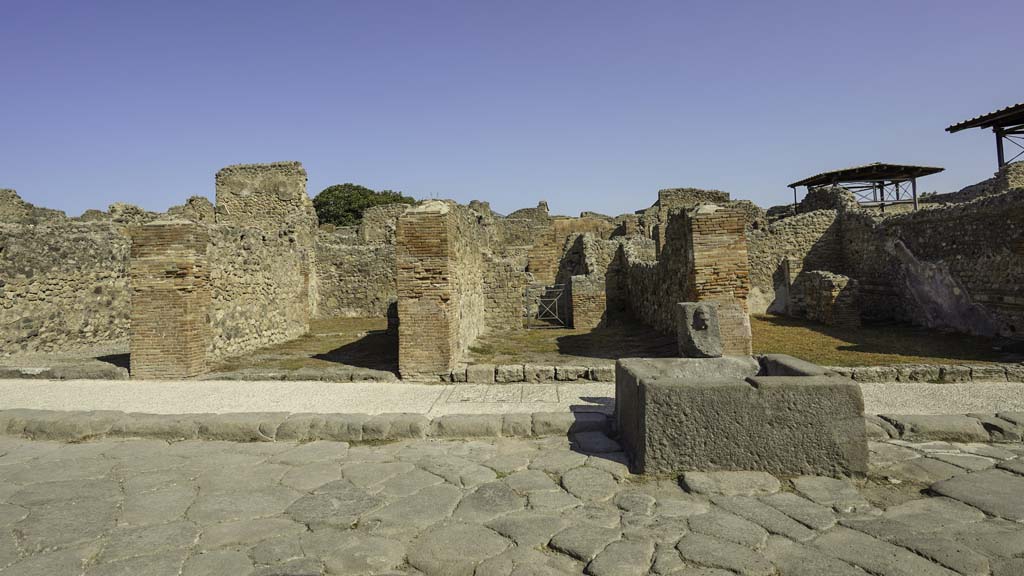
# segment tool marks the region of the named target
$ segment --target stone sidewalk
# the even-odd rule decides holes
[[[448,414],[521,413],[565,411],[611,411],[614,404],[614,383],[504,384],[478,385],[469,384],[345,383],[298,381],[222,381],[0,380],[0,407],[46,410],[113,410],[162,414],[262,412],[316,413],[413,413],[434,417]],[[938,383],[861,383],[867,414],[950,414],[1024,412],[1024,384],[1005,382]]]
[[[742,575],[1020,575],[1024,569],[1024,446],[1008,445],[888,442],[871,444],[871,479],[857,483],[818,477],[778,479],[763,473],[687,473],[678,479],[631,477],[615,442],[593,431],[567,439],[459,441],[419,440],[373,445],[350,445],[342,442],[276,443],[128,440],[68,444],[0,437],[0,575],[299,576],[332,574],[553,575],[557,574],[718,576]]]

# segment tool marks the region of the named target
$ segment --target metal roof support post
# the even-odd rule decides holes
[[[1004,135],[1002,129],[998,127],[994,127],[993,130],[996,136],[997,144],[997,151],[998,167],[1001,168],[1005,165],[1005,160],[1003,144],[1003,139]]]
[[[913,208],[916,212],[919,207],[917,189],[916,178],[912,178],[911,180],[912,188],[913,204]]]

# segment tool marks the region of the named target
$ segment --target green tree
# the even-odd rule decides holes
[[[314,198],[313,203],[320,223],[341,226],[356,225],[361,222],[366,209],[378,205],[398,203],[413,204],[415,199],[395,191],[388,190],[376,191],[363,186],[351,183],[328,186]]]

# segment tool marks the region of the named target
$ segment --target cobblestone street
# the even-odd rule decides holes
[[[435,575],[652,574],[701,576],[862,574],[895,575],[1018,575],[1024,573],[1024,451],[1020,444],[872,443],[872,478],[858,484],[818,477],[778,479],[763,473],[689,473],[680,478],[643,479],[629,474],[616,444],[600,433],[582,433],[571,444],[564,438],[469,441],[421,440],[361,446],[335,442],[291,443],[241,443],[202,441],[111,440],[73,444],[0,438],[0,575],[220,575],[423,574]]]

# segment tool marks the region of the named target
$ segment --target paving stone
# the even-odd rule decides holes
[[[881,416],[894,424],[900,432],[900,437],[904,440],[940,440],[960,442],[984,442],[990,439],[988,433],[977,419],[961,415],[895,415],[887,414]]]
[[[816,535],[813,531],[772,507],[752,497],[736,496],[716,496],[712,498],[712,502],[730,512],[759,525],[771,533],[781,535],[796,541],[803,542],[811,539]]]
[[[685,569],[687,569],[687,565],[683,561],[675,547],[675,542],[671,545],[662,544],[656,545],[653,560],[653,564],[651,569],[652,573],[660,575],[676,574]],[[733,573],[723,572],[727,576]]]
[[[1020,524],[997,518],[989,518],[983,521],[966,524],[951,525],[933,533],[963,544],[971,549],[991,557],[1024,557],[1024,533],[1020,528]]]
[[[484,483],[493,481],[498,477],[494,471],[464,458],[456,456],[445,456],[436,458],[425,458],[418,461],[417,466],[431,473],[441,477],[452,484],[469,488]]]
[[[0,503],[0,527],[6,527],[25,518],[30,511],[25,507],[13,504]]]
[[[653,496],[634,490],[624,490],[616,494],[613,501],[615,505],[624,511],[637,514],[650,515],[654,512],[654,509],[657,502]]]
[[[69,500],[82,500],[119,501],[122,495],[118,483],[109,479],[88,479],[86,480],[66,480],[50,482],[40,482],[22,487],[7,498],[8,503],[26,506],[34,506]]]
[[[680,540],[676,547],[684,561],[711,568],[719,568],[735,572],[743,576],[771,576],[776,573],[773,565],[762,556],[746,547],[713,537],[694,533],[688,533]]]
[[[991,564],[992,572],[992,576],[1018,576],[1024,573],[1024,558],[1012,558],[1010,559],[999,559],[993,560]]]
[[[420,469],[416,468],[407,473],[393,477],[381,485],[377,494],[387,497],[402,497],[411,495],[427,487],[439,484],[445,481],[440,477]]]
[[[969,471],[979,471],[991,468],[996,465],[996,461],[984,457],[966,454],[937,454],[929,457],[951,464]]]
[[[872,468],[884,468],[893,464],[921,457],[920,453],[910,448],[887,442],[870,442],[868,446],[870,464]]]
[[[571,526],[553,536],[549,544],[551,548],[584,562],[589,562],[609,544],[620,539],[622,532],[617,528],[611,528],[587,524],[583,525]]]
[[[932,485],[931,490],[941,495],[958,500],[992,515],[1018,522],[1024,521],[1024,477],[1002,470],[993,469],[952,478]]]
[[[569,525],[569,521],[552,512],[531,510],[510,513],[490,521],[486,525],[496,532],[514,541],[519,547],[532,548],[547,545],[553,535]]]
[[[199,534],[199,529],[194,523],[183,521],[178,521],[170,523],[136,528],[124,528],[111,531],[105,538],[105,543],[102,551],[98,558],[99,562],[106,563],[145,554],[152,554],[171,550],[187,548],[194,544]]]
[[[1024,412],[997,412],[997,417],[1007,421],[1011,422],[1020,426],[1024,426]]]
[[[561,480],[563,486],[567,491],[583,501],[604,501],[610,499],[619,488],[613,476],[605,471],[583,466],[564,472]]]
[[[832,510],[790,492],[780,492],[780,493],[760,498],[762,501],[811,529],[822,531],[832,527],[836,524],[836,517]]]
[[[281,479],[282,484],[296,490],[305,492],[310,491],[324,484],[341,479],[341,470],[338,464],[330,462],[319,462],[293,467]]]
[[[399,567],[404,563],[406,548],[404,544],[396,540],[371,535],[351,530],[338,532],[331,530],[322,532],[304,534],[301,540],[303,549],[306,553],[321,558],[329,574],[348,575],[386,573]]]
[[[24,519],[14,524],[13,528],[19,535],[20,544],[23,550],[34,553],[54,548],[73,545],[97,539],[114,527],[117,514],[117,503],[93,500],[81,501],[66,501],[32,507],[30,515]]]
[[[1024,459],[1018,459],[1005,461],[998,464],[998,468],[1004,470],[1020,475],[1024,476]]]
[[[199,424],[198,435],[200,439],[237,441],[238,442],[262,442],[273,441],[278,427],[290,414],[281,412],[277,413],[268,412],[266,413],[237,413],[202,415],[197,418]]]
[[[595,576],[642,576],[647,574],[653,560],[654,543],[649,541],[621,540],[611,543],[593,559],[586,569],[586,573]]]
[[[575,509],[583,504],[579,499],[560,489],[554,491],[532,492],[528,495],[529,506],[530,508],[542,510],[553,510],[558,511]]]
[[[97,542],[72,547],[26,557],[4,570],[4,575],[10,574],[18,576],[38,576],[77,575],[82,573],[85,562],[95,556],[101,545]]]
[[[616,528],[620,527],[621,512],[615,507],[605,503],[586,503],[578,508],[565,511],[562,512],[562,516],[571,520],[576,524],[586,524],[608,528]]]
[[[563,576],[567,574],[580,574],[582,570],[579,563],[563,555],[554,553],[545,553],[539,550],[516,547],[483,561],[476,569],[475,576]]]
[[[493,470],[501,476],[506,476],[526,469],[530,461],[527,456],[519,454],[499,454],[483,462],[482,465]]]
[[[346,457],[349,447],[348,442],[326,441],[314,441],[301,444],[274,456],[268,462],[279,463],[296,466],[300,466],[315,463],[339,463]]]
[[[871,504],[862,496],[858,492],[855,485],[850,481],[818,476],[800,476],[792,480],[795,489],[805,497],[820,505],[832,508],[840,512],[859,512],[873,508]]]
[[[219,492],[204,495],[201,491],[187,513],[188,518],[199,523],[208,523],[273,516],[284,513],[286,509],[302,497],[302,493],[287,487],[279,486],[234,492]]]
[[[874,574],[892,575],[937,576],[954,576],[955,573],[923,558],[903,548],[881,541],[855,530],[837,526],[827,532],[812,543],[821,552],[862,568]]]
[[[222,550],[197,553],[189,557],[184,564],[181,576],[221,576],[230,575],[247,576],[255,570],[252,563],[244,553],[233,550]]]
[[[201,551],[230,547],[250,547],[257,543],[273,537],[299,534],[307,530],[305,525],[286,518],[264,518],[260,519],[236,521],[205,526],[197,544],[197,549]]]
[[[448,484],[442,484],[425,488],[412,495],[395,500],[376,511],[363,515],[366,521],[379,524],[378,530],[383,536],[409,530],[419,530],[449,517],[455,509],[462,496],[461,490]]]
[[[587,461],[587,456],[572,451],[548,451],[539,453],[533,460],[529,466],[530,470],[539,470],[560,476],[571,469],[581,466]]]
[[[555,491],[560,490],[559,486],[545,473],[539,470],[523,470],[509,475],[502,480],[511,488],[517,492],[523,494],[546,491]]]
[[[882,440],[887,440],[891,438],[898,438],[899,434],[898,430],[890,423],[882,419],[875,415],[864,415],[866,425],[873,425],[881,431]]]
[[[526,499],[516,493],[503,482],[493,482],[478,486],[474,491],[464,496],[456,508],[452,517],[457,521],[476,523],[484,523],[496,517],[525,508]]]
[[[707,495],[711,494],[752,496],[772,494],[779,491],[781,485],[775,477],[764,472],[730,471],[721,472],[685,472],[682,477],[682,485],[688,492]]]
[[[911,526],[886,518],[877,518],[869,520],[860,520],[844,519],[843,524],[881,540],[906,548],[931,561],[951,569],[963,575],[982,576],[989,574],[989,563],[986,557],[951,539],[931,534],[923,534]]]
[[[150,576],[179,576],[183,565],[188,554],[187,550],[176,550],[151,555],[139,556],[108,563],[96,564],[85,571],[85,576],[136,576],[143,574]]]
[[[938,481],[948,479],[965,472],[962,468],[928,457],[923,457],[918,459],[908,460],[892,465],[877,472],[880,475],[906,481],[911,481],[926,484],[931,484]]]
[[[655,513],[659,515],[671,517],[687,517],[707,512],[710,508],[710,503],[700,498],[684,495],[669,497],[657,497],[657,504]]]
[[[1007,460],[1015,458],[1018,454],[1000,447],[989,444],[975,443],[957,444],[957,447],[963,452],[1000,460]]]
[[[292,520],[314,527],[325,526],[346,528],[354,524],[361,515],[381,507],[384,503],[383,499],[370,495],[347,480],[340,480],[320,486],[312,495],[302,496],[289,505],[285,511]]]
[[[621,452],[622,448],[619,443],[611,439],[602,432],[591,431],[578,433],[573,436],[574,448],[582,452],[594,454],[601,453],[610,453]]]
[[[868,576],[864,571],[845,562],[826,555],[811,547],[796,543],[778,536],[772,536],[768,540],[764,553],[766,558],[778,567],[781,573],[790,576]]]
[[[249,551],[249,556],[256,565],[282,565],[293,559],[304,557],[304,554],[299,535],[291,535],[267,539],[253,546]]]
[[[473,576],[476,566],[488,558],[498,555],[510,547],[510,542],[496,533],[482,526],[463,523],[451,523],[437,527],[425,532],[410,545],[408,552],[408,563],[430,576]]]
[[[415,465],[405,462],[375,462],[369,463],[359,462],[357,463],[346,463],[340,467],[341,474],[345,480],[358,487],[365,490],[383,483],[396,476],[408,473],[416,469]]]
[[[625,453],[619,452],[612,452],[589,456],[584,465],[586,466],[603,470],[611,474],[618,480],[623,480],[631,477],[629,466],[628,457]]]
[[[725,540],[751,548],[758,549],[764,545],[768,537],[768,532],[758,525],[736,515],[717,510],[689,518],[688,525],[691,531]]]
[[[319,560],[312,558],[301,558],[288,561],[282,564],[275,566],[257,568],[252,574],[255,576],[322,576],[323,572],[321,564]]]

